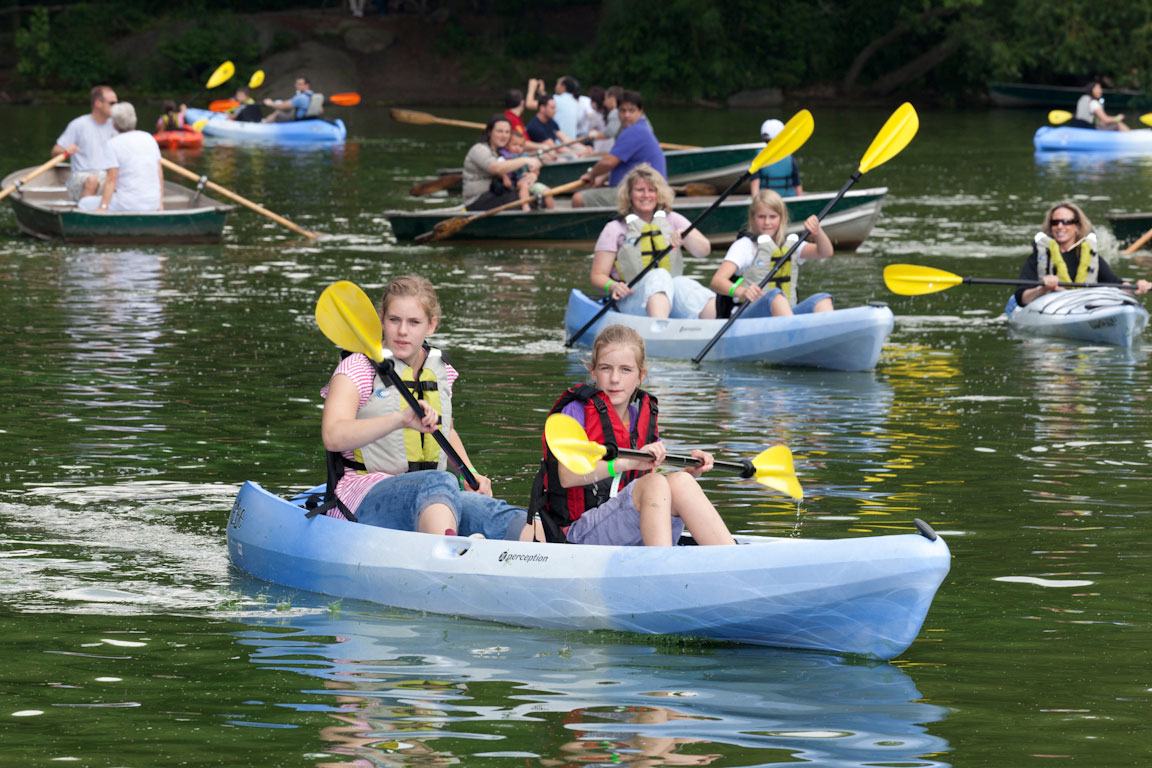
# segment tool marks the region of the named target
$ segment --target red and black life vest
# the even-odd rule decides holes
[[[555,403],[548,415],[558,413],[575,400],[584,403],[585,429],[589,439],[612,448],[639,448],[658,439],[658,399],[637,388],[633,402],[637,406],[638,414],[629,432],[625,427],[605,394],[591,385],[579,384],[568,388]],[[559,464],[542,438],[544,457],[533,488],[528,521],[539,513],[548,541],[565,542],[565,530],[586,511],[605,503],[610,496],[613,478],[606,478],[590,486],[562,487],[558,473]],[[621,474],[619,487],[623,487],[647,472],[629,471]]]

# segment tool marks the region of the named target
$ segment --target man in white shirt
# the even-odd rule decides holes
[[[98,195],[105,179],[104,170],[107,166],[104,152],[106,143],[117,134],[110,119],[110,111],[117,102],[116,94],[109,86],[99,85],[91,89],[91,113],[72,120],[57,140],[52,150],[52,156],[66,153],[70,156],[71,174],[66,185],[71,199],[78,200],[84,196]]]
[[[554,91],[554,97],[556,105],[555,120],[561,130],[569,137],[575,138],[578,134],[577,129],[581,110],[577,98],[579,94],[579,82],[570,76],[565,76],[558,79]]]
[[[154,211],[163,209],[163,178],[159,148],[153,136],[143,131],[135,130],[137,121],[134,107],[129,103],[119,103],[111,109],[111,119],[118,133],[106,146],[107,176],[102,195],[95,207],[98,211],[120,212],[129,211]],[[96,198],[81,199],[80,208],[91,209]]]

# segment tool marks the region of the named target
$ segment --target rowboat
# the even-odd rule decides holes
[[[559,199],[553,210],[507,211],[476,220],[448,239],[457,242],[507,241],[562,245],[568,247],[592,247],[605,224],[618,213],[614,206],[573,208],[570,200]],[[821,223],[837,250],[856,250],[869,234],[879,216],[887,187],[849,191]],[[701,223],[700,230],[716,246],[729,245],[747,223],[749,196],[732,196],[723,201],[718,208]],[[409,241],[434,228],[437,223],[459,217],[475,216],[477,212],[465,212],[460,206],[416,211],[385,211],[397,241]],[[800,233],[807,217],[818,213],[837,193],[827,192],[785,198],[791,222],[789,231]],[[692,221],[715,201],[715,197],[677,198],[674,209]]]
[[[219,242],[227,215],[234,208],[219,202],[200,192],[170,181],[164,181],[164,211],[114,212],[80,211],[64,187],[71,171],[67,164],[61,164],[26,183],[9,197],[20,230],[34,237],[78,243],[127,244],[174,244]],[[9,175],[0,184],[6,188],[35,169],[26,168]]]
[[[202,146],[203,140],[203,134],[198,131],[190,130],[171,130],[158,132],[152,135],[161,149],[179,149],[194,148]]]
[[[926,524],[918,522],[920,533],[828,540],[739,536],[737,547],[642,547],[584,546],[437,536],[361,525],[320,515],[307,519],[301,507],[305,494],[285,500],[248,481],[239,491],[227,527],[228,551],[234,566],[258,578],[288,587],[408,609],[552,630],[613,630],[649,634],[698,636],[723,641],[833,651],[889,659],[903,652],[916,639],[934,595],[950,567],[949,547]]]
[[[1026,334],[1078,340],[1125,347],[1131,346],[1136,338],[1145,328],[1148,322],[1148,313],[1129,292],[1116,288],[1099,287],[1053,292],[1043,295],[1023,307],[1018,306],[1013,295],[1009,300],[1005,310],[1010,328]]]
[[[987,85],[990,102],[999,107],[1048,108],[1053,107],[1074,108],[1080,97],[1086,93],[1084,87],[1068,86],[1056,86],[1016,83],[990,82]],[[1107,89],[1103,91],[1104,99],[1110,110],[1125,109],[1131,102],[1148,104],[1148,97],[1140,91],[1128,90]]]
[[[1034,135],[1034,145],[1037,152],[1054,152],[1069,151],[1125,153],[1152,153],[1152,129],[1142,129],[1127,131],[1100,130],[1065,126],[1041,126]]]
[[[1152,213],[1119,213],[1105,215],[1109,222],[1114,236],[1118,244],[1126,246],[1134,242],[1152,227]]]
[[[763,362],[786,366],[812,367],[852,371],[872,370],[877,364],[883,343],[894,328],[894,316],[886,304],[876,303],[864,306],[783,317],[749,317],[752,308],[733,324],[710,351],[705,360],[716,362]],[[692,359],[714,337],[726,320],[655,318],[608,311],[576,341],[589,347],[600,330],[612,324],[623,324],[636,330],[644,339],[646,355],[657,358]],[[574,288],[570,294],[564,322],[568,337],[586,325],[604,305]]]
[[[338,119],[331,121],[317,118],[276,123],[248,122],[229,120],[226,114],[190,108],[186,110],[186,120],[191,123],[207,120],[202,129],[204,135],[210,137],[245,142],[294,144],[299,143],[339,143],[345,140],[347,131],[343,121]]]

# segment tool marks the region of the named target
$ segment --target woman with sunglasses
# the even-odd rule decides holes
[[[1023,307],[1044,294],[1063,289],[1058,286],[1062,282],[1125,284],[1096,251],[1096,238],[1090,221],[1078,206],[1070,202],[1060,202],[1051,207],[1045,217],[1041,233],[1035,236],[1031,254],[1022,269],[1019,278],[1022,283],[1040,281],[1039,285],[1018,288],[1015,294],[1017,304]],[[1142,279],[1137,281],[1134,293],[1139,296],[1152,288],[1152,283]]]

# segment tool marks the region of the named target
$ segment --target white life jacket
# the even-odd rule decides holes
[[[625,219],[627,230],[624,242],[617,251],[616,264],[616,271],[624,281],[631,281],[654,257],[667,249],[670,243],[673,232],[665,211],[657,210],[653,215],[651,224],[646,224],[637,214],[629,214]],[[670,272],[674,278],[683,274],[683,260],[680,248],[672,248],[661,256],[657,266]]]
[[[1099,257],[1096,251],[1097,237],[1093,231],[1079,244],[1079,262],[1076,275],[1071,275],[1056,241],[1044,233],[1037,233],[1034,239],[1037,255],[1037,274],[1041,277],[1051,274],[1058,276],[1061,282],[1077,282],[1096,283],[1099,279]]]

